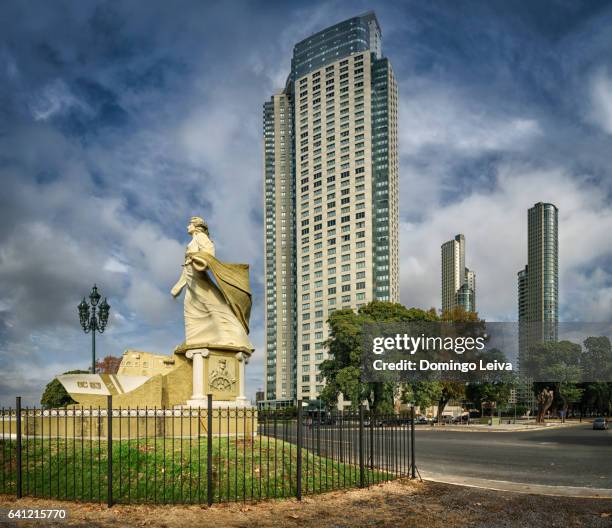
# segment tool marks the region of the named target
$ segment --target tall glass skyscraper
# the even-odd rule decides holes
[[[449,311],[458,306],[462,307],[467,311],[476,312],[476,277],[475,272],[465,267],[465,238],[463,234],[457,234],[455,238],[442,244],[441,249],[441,299],[442,311]]]
[[[527,314],[530,321],[537,322],[552,323],[543,337],[550,339],[556,339],[556,324],[558,320],[558,208],[552,204],[539,202],[528,210],[528,258],[527,273],[528,303]]]
[[[318,367],[327,356],[324,343],[328,336],[326,320],[331,312],[340,308],[357,308],[372,300],[399,301],[398,205],[397,86],[390,63],[382,55],[380,26],[374,13],[370,12],[327,28],[295,44],[287,85],[264,104],[266,260],[266,400],[316,399],[325,385]]]
[[[557,340],[558,304],[558,209],[554,204],[538,202],[528,210],[528,262],[526,267],[518,273],[518,317],[520,325],[519,345],[521,352],[532,343],[543,341],[552,341]]]

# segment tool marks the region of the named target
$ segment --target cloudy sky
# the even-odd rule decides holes
[[[126,347],[167,354],[183,340],[182,305],[168,294],[178,275],[187,238],[184,227],[193,213],[206,217],[222,260],[251,263],[254,300],[252,340],[258,346],[248,373],[249,396],[263,383],[262,103],[286,81],[293,44],[311,33],[372,8],[365,2],[208,2],[196,1],[56,2],[2,2],[0,17],[0,405],[9,405],[19,393],[27,403],[38,403],[42,386],[59,372],[88,366],[91,340],[79,328],[76,306],[95,281],[112,306],[109,329],[98,341],[99,354],[120,355]],[[510,321],[516,318],[516,273],[526,262],[526,209],[538,201],[552,201],[560,208],[560,313],[563,321],[612,321],[612,5],[594,1],[498,2],[375,2],[383,33],[383,52],[393,63],[400,89],[401,215],[401,299],[406,306],[439,307],[440,244],[462,231],[467,239],[467,265],[477,272],[479,311],[488,320]]]

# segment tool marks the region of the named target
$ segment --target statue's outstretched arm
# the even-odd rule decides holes
[[[176,298],[177,297],[179,296],[183,289],[186,285],[187,281],[184,268],[183,269],[182,273],[176,284],[172,287],[171,292],[172,296]]]

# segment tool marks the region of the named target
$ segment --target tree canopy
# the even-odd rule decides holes
[[[374,301],[362,307],[356,312],[352,310],[339,310],[330,315],[328,322],[331,336],[326,343],[329,353],[329,358],[321,364],[321,371],[327,382],[320,397],[328,406],[335,405],[341,392],[354,406],[366,400],[372,410],[379,411],[388,411],[393,409],[395,395],[405,403],[411,402],[422,408],[437,405],[440,415],[450,400],[463,398],[465,394],[465,383],[449,381],[419,381],[398,386],[392,383],[367,383],[361,381],[361,358],[363,343],[363,328],[366,323],[389,323],[425,321],[461,322],[485,324],[476,313],[466,311],[459,307],[438,315],[434,309],[424,310],[417,308],[408,308],[398,303]]]
[[[381,412],[392,410],[395,387],[393,383],[367,383],[361,381],[361,358],[363,343],[363,328],[366,323],[385,323],[419,321],[434,321],[438,319],[434,310],[425,311],[417,308],[407,308],[398,303],[374,301],[363,306],[356,312],[349,309],[334,311],[329,318],[329,338],[326,344],[330,357],[322,363],[320,369],[326,380],[326,385],[321,394],[321,398],[328,406],[335,405],[341,392],[355,406],[364,401],[368,402],[370,409]]]

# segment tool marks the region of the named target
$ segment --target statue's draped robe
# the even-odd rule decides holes
[[[197,233],[187,247],[184,271],[186,290],[184,305],[186,340],[186,345],[215,346],[213,345],[241,347],[253,350],[253,346],[248,339],[251,296],[249,284],[249,272],[248,265],[223,263],[216,259],[214,245],[205,233]],[[212,273],[215,281],[211,279],[208,272]]]

